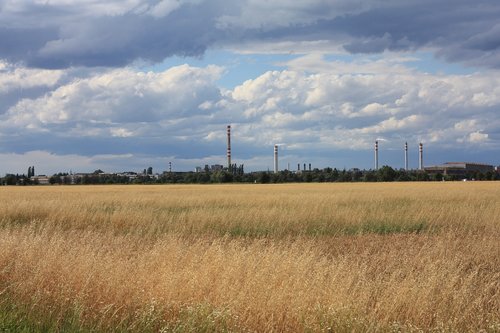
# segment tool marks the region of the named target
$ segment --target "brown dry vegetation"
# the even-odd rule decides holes
[[[456,332],[473,331],[500,332],[500,183],[325,184],[303,185],[149,186],[0,187],[0,331],[207,331],[303,332],[308,331],[356,332],[431,331]]]

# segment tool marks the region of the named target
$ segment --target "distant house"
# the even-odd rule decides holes
[[[37,176],[33,176],[29,179],[34,183],[36,183],[40,185],[46,185],[50,184],[49,179],[49,177],[45,175],[39,175]]]

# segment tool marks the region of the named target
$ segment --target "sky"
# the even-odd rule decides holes
[[[279,143],[280,169],[311,163],[313,167],[358,168],[369,169],[374,167],[373,141],[379,140],[379,164],[401,169],[404,165],[404,143],[408,142],[410,168],[418,167],[418,143],[424,144],[424,165],[433,165],[451,161],[466,161],[500,165],[500,2],[496,0],[235,0],[0,0],[0,173],[26,173],[29,166],[35,166],[36,173],[50,175],[57,172],[91,172],[99,168],[107,172],[140,171],[152,165],[154,172],[166,171],[170,161],[174,171],[189,171],[198,166],[226,163],[226,125],[232,125],[232,160],[249,171],[273,169],[273,145]]]

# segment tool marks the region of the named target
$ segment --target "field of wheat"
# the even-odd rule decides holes
[[[113,331],[144,332],[500,332],[500,183],[489,182],[447,183],[326,184],[169,186],[82,186],[0,187],[0,332],[90,332]]]

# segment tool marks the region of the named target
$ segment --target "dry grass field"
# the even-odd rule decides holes
[[[0,187],[0,332],[97,332],[104,331],[163,332],[500,332],[500,183],[487,182],[449,183],[307,184],[273,185]]]

